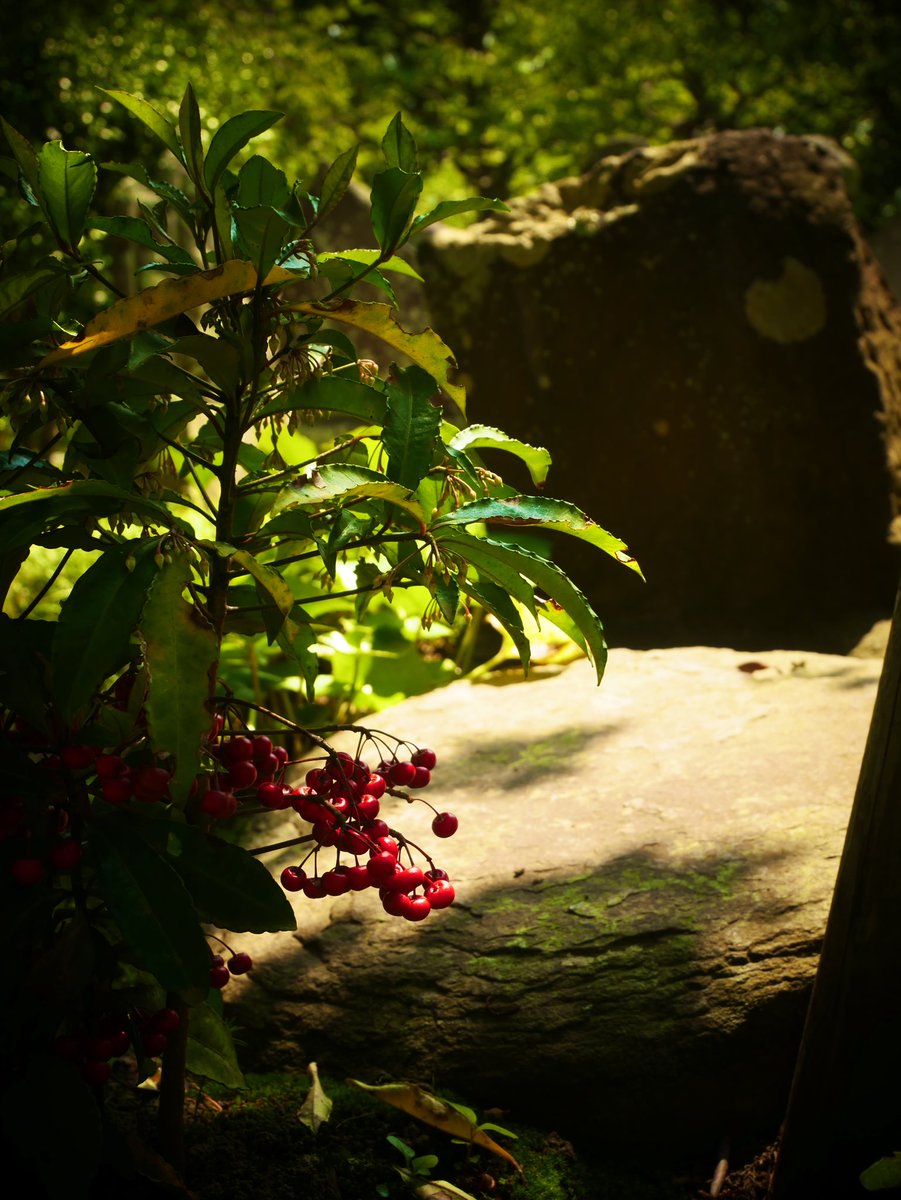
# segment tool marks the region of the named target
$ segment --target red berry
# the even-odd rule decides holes
[[[319,768],[314,768],[307,772],[305,778],[305,783],[321,795],[330,792],[332,780],[330,776],[326,770]]]
[[[96,759],[94,764],[98,775],[103,779],[110,779],[118,777],[122,772],[125,765],[119,755],[107,754],[100,754]]]
[[[224,965],[224,959],[221,955],[217,954],[213,954],[211,957],[211,966],[216,967]]]
[[[230,973],[224,965],[215,965],[210,968],[209,976],[210,986],[215,989],[220,990],[228,983],[231,977]]]
[[[447,872],[440,868],[433,868],[425,872],[425,877],[426,882],[432,882],[440,880],[448,880],[449,877]]]
[[[162,1054],[168,1043],[168,1038],[164,1033],[157,1031],[150,1031],[143,1036],[142,1041],[142,1049],[146,1057],[156,1057]]]
[[[324,808],[323,802],[310,796],[292,798],[292,806],[302,819],[313,825],[329,811]]]
[[[257,769],[253,762],[243,759],[233,762],[229,767],[229,782],[232,788],[238,790],[252,786],[257,780]]]
[[[412,753],[411,760],[415,766],[424,768],[430,771],[434,769],[437,763],[437,756],[434,751],[428,748],[421,748]]]
[[[151,1017],[150,1026],[154,1032],[162,1033],[168,1037],[175,1033],[180,1028],[181,1022],[181,1018],[178,1012],[173,1009],[160,1009]]]
[[[88,1060],[107,1061],[112,1057],[113,1051],[112,1043],[111,1039],[104,1037],[94,1037],[89,1038],[85,1046],[85,1055]]]
[[[455,891],[452,885],[445,879],[439,879],[427,884],[425,894],[431,908],[440,909],[448,907],[455,901]]]
[[[64,766],[71,770],[78,770],[87,768],[94,760],[97,754],[97,748],[89,746],[70,745],[62,748],[60,755]]]
[[[365,835],[356,829],[345,827],[340,833],[337,845],[343,850],[356,856],[366,854],[370,848],[370,841]]]
[[[302,890],[304,882],[307,878],[306,873],[302,868],[288,866],[280,873],[280,883],[285,890],[291,892],[297,892]]]
[[[327,894],[321,879],[317,877],[305,879],[302,888],[305,896],[309,898],[322,898]]]
[[[125,1054],[129,1047],[131,1039],[129,1033],[123,1029],[118,1029],[110,1034],[111,1056],[117,1058]]]
[[[81,860],[82,852],[80,844],[72,839],[54,845],[50,851],[50,861],[55,870],[62,873],[68,873],[75,869]]]
[[[257,794],[260,804],[267,808],[274,809],[285,809],[291,807],[292,799],[291,791],[281,784],[267,782],[259,785],[257,789]]]
[[[347,814],[350,809],[350,801],[345,795],[337,795],[332,798],[330,802],[332,810],[342,815]]]
[[[111,1074],[111,1069],[108,1062],[92,1060],[84,1063],[81,1069],[82,1078],[92,1087],[100,1087],[107,1083]]]
[[[280,769],[281,763],[278,757],[274,753],[265,756],[261,756],[254,759],[259,775],[261,779],[271,779]]]
[[[429,900],[424,896],[407,896],[408,903],[401,915],[406,919],[412,921],[419,921],[424,919],[431,913],[431,906]]]
[[[426,787],[430,782],[431,778],[430,771],[426,768],[422,766],[416,766],[413,780],[407,785],[412,789],[418,789]]]
[[[138,769],[134,776],[133,783],[134,794],[137,799],[147,802],[154,802],[161,799],[167,788],[171,777],[169,772],[161,767],[148,764]]]
[[[347,875],[350,881],[350,886],[352,891],[361,891],[366,889],[373,885],[367,866],[359,864],[347,868]]]
[[[359,817],[368,821],[375,820],[379,814],[380,808],[380,800],[371,794],[363,794],[356,802],[356,807]]]
[[[322,883],[327,895],[338,896],[347,893],[351,887],[351,883],[347,875],[347,868],[339,866],[325,873],[322,877]]]
[[[397,786],[402,787],[410,785],[414,779],[416,774],[416,768],[412,762],[397,762],[391,767],[389,775],[389,781],[392,786]]]
[[[43,882],[45,871],[44,863],[38,858],[22,858],[14,861],[11,868],[12,876],[15,882],[23,886],[34,886]]]
[[[400,848],[398,842],[392,836],[380,836],[373,839],[378,852],[386,852],[392,855],[396,859],[398,856]]]
[[[385,911],[394,916],[401,916],[405,915],[406,910],[411,902],[411,897],[403,893],[395,892],[389,892],[382,895],[382,904]]]
[[[329,820],[325,817],[321,817],[313,824],[312,831],[313,836],[320,845],[325,846],[333,846],[337,844],[341,835],[341,830],[333,823],[334,819]]]
[[[271,740],[268,736],[262,735],[253,736],[252,743],[252,755],[255,760],[266,757],[273,753],[273,745]]]
[[[240,735],[222,742],[220,749],[220,756],[223,762],[233,764],[239,761],[252,759],[253,755],[253,744],[249,738]]]
[[[365,782],[363,792],[379,800],[384,795],[387,785],[385,779],[379,774],[371,774]]]
[[[82,1037],[74,1035],[63,1035],[55,1039],[53,1046],[53,1050],[56,1055],[62,1058],[72,1061],[76,1060],[81,1057],[83,1050],[83,1041]]]
[[[375,853],[366,864],[366,869],[371,882],[377,885],[381,885],[397,873],[398,867],[396,856],[385,851]]]
[[[432,823],[432,829],[435,835],[441,838],[446,838],[451,836],[457,831],[459,823],[457,818],[454,814],[447,812],[437,814]]]
[[[251,956],[244,952],[239,952],[231,957],[228,961],[227,968],[232,975],[242,975],[250,971],[254,965]]]
[[[126,778],[104,779],[101,786],[102,795],[107,802],[113,804],[121,804],[132,796],[132,786],[130,780]]]
[[[236,806],[236,800],[232,793],[216,789],[211,789],[204,794],[201,800],[201,808],[203,812],[216,819],[223,819],[234,814]]]
[[[367,823],[365,830],[367,836],[373,841],[383,837],[390,837],[390,828],[384,820],[376,819]]]
[[[401,892],[410,893],[423,884],[424,878],[422,870],[418,867],[408,867],[396,873],[387,879],[383,885],[384,890],[391,892]]]

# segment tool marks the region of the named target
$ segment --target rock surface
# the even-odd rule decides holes
[[[509,684],[460,682],[383,713],[379,725],[441,754],[428,800],[459,815],[460,831],[447,843],[431,837],[429,809],[395,802],[389,819],[450,870],[459,903],[416,926],[384,914],[374,892],[296,904],[299,932],[257,938],[254,974],[228,988],[250,1066],[276,1070],[315,1059],[329,1072],[409,1078],[456,1088],[472,1101],[513,1108],[561,1131],[592,1136],[599,1150],[693,1143],[775,1130],[782,1113],[881,668],[880,661],[781,651],[749,657],[725,648],[613,652],[601,688],[584,662]],[[291,822],[265,839],[291,835]]]
[[[469,417],[549,448],[554,459],[547,492],[570,499],[630,544],[648,576],[648,585],[562,538],[558,556],[607,619],[612,643],[640,646],[667,644],[794,645],[845,653],[877,617],[890,615],[898,567],[886,537],[901,496],[901,316],[856,225],[843,178],[843,155],[827,141],[749,130],[634,151],[603,160],[585,176],[548,185],[511,203],[511,211],[462,230],[442,229],[419,250],[435,327],[454,349],[470,388]]]

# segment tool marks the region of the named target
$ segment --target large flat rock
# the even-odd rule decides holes
[[[378,725],[440,754],[427,799],[459,816],[460,832],[446,843],[431,837],[429,809],[396,801],[388,818],[450,872],[460,900],[418,926],[385,915],[372,891],[328,901],[296,900],[299,932],[258,938],[255,974],[230,989],[251,1064],[271,1069],[314,1058],[331,1072],[435,1078],[476,1100],[509,1106],[574,1133],[590,1132],[612,1147],[773,1130],[784,1104],[881,669],[881,661],[783,651],[750,656],[729,649],[683,648],[652,651],[614,650],[601,688],[584,662],[522,682],[458,683],[380,714]],[[265,840],[291,834],[288,824]]]

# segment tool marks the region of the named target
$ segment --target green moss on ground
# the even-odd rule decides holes
[[[230,1097],[219,1093],[220,1113],[201,1101],[187,1126],[188,1185],[199,1200],[358,1200],[401,1200],[412,1195],[393,1168],[403,1165],[402,1155],[386,1141],[389,1135],[399,1138],[421,1155],[437,1154],[439,1162],[431,1178],[446,1179],[482,1200],[642,1200],[687,1200],[697,1194],[698,1182],[634,1170],[610,1169],[593,1161],[556,1134],[521,1126],[512,1113],[490,1118],[518,1134],[516,1142],[497,1136],[521,1162],[525,1172],[521,1178],[500,1158],[482,1150],[470,1156],[467,1147],[453,1144],[448,1138],[346,1084],[325,1080],[324,1087],[334,1104],[330,1120],[315,1136],[296,1117],[310,1085],[306,1075],[248,1076],[248,1091]]]

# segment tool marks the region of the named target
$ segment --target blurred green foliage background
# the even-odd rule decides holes
[[[105,121],[110,105],[95,89],[96,84],[138,92],[174,112],[187,80],[192,80],[212,129],[212,115],[256,107],[284,109],[287,117],[259,145],[308,182],[355,138],[363,142],[363,175],[375,168],[380,134],[393,112],[402,109],[417,138],[433,196],[514,195],[548,179],[583,171],[605,151],[644,141],[659,142],[712,130],[759,125],[834,137],[861,164],[858,211],[873,226],[901,207],[901,5],[895,0],[564,0],[541,4],[530,0],[337,0],[330,4],[296,0],[145,0],[33,0],[9,19],[0,44],[0,113],[34,140],[61,135],[67,147],[89,149],[103,160],[147,155],[137,122]]]

